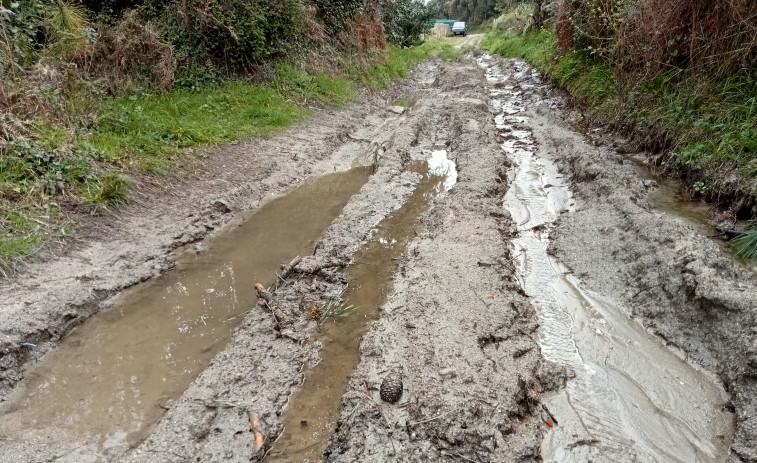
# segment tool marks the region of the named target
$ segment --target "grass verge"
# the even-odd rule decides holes
[[[386,87],[394,80],[405,77],[413,65],[435,53],[449,60],[458,57],[450,44],[432,42],[409,48],[392,47],[372,57],[367,65],[344,59],[344,75],[329,75],[316,70],[305,70],[291,63],[282,62],[272,66],[272,80],[263,84],[229,80],[196,89],[181,88],[162,93],[139,94],[107,99],[95,105],[81,103],[78,95],[56,93],[60,104],[70,108],[70,121],[91,121],[70,123],[41,119],[19,124],[20,132],[11,138],[0,139],[0,274],[11,273],[16,263],[29,259],[44,245],[46,239],[70,236],[75,221],[69,217],[79,212],[103,210],[128,200],[132,179],[143,174],[174,175],[179,160],[191,154],[189,148],[230,142],[245,137],[270,134],[306,117],[316,108],[341,106],[356,97],[360,86],[376,89]],[[93,110],[98,116],[91,123]]]
[[[731,209],[733,213],[755,216],[757,212],[757,75],[750,69],[716,82],[708,76],[692,74],[680,69],[671,69],[663,74],[641,78],[633,78],[593,57],[587,50],[573,50],[563,54],[558,53],[553,31],[548,28],[509,38],[500,30],[488,34],[482,45],[489,51],[507,56],[524,58],[569,92],[579,103],[588,109],[589,122],[607,125],[627,135],[637,148],[663,152],[662,161],[669,172],[682,177],[690,191]]]

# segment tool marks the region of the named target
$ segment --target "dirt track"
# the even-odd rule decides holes
[[[171,270],[179,252],[204,252],[203,238],[213,234],[219,240],[269,200],[288,191],[304,179],[359,165],[376,165],[376,171],[327,230],[311,256],[306,256],[273,295],[280,308],[276,318],[252,296],[239,303],[251,309],[228,343],[184,393],[161,404],[168,410],[139,445],[115,444],[64,429],[16,429],[6,420],[0,427],[0,462],[37,461],[259,461],[270,451],[269,461],[300,461],[276,448],[290,396],[319,358],[322,342],[310,343],[322,329],[303,312],[303,300],[326,302],[349,285],[338,268],[351,262],[365,242],[377,241],[381,222],[408,201],[424,173],[416,167],[442,148],[458,167],[457,184],[428,198],[429,209],[407,223],[412,239],[396,261],[391,259],[393,285],[360,347],[360,361],[341,400],[341,409],[328,411],[337,417],[319,441],[327,461],[538,461],[542,456],[542,438],[552,431],[539,404],[573,373],[542,358],[537,303],[522,290],[510,241],[519,231],[501,203],[511,183],[490,92],[483,70],[472,60],[450,63],[433,60],[418,66],[406,83],[342,110],[323,114],[274,137],[219,149],[196,178],[171,186],[169,195],[148,193],[120,213],[97,224],[90,237],[64,256],[50,256],[3,284],[0,293],[0,399],[12,399],[27,368],[55,346],[66,333],[100,310],[119,305],[121,290]],[[723,379],[739,424],[730,456],[732,461],[757,461],[757,426],[754,422],[757,366],[755,306],[757,282],[754,276],[723,257],[717,246],[686,221],[655,211],[644,198],[654,187],[602,138],[589,139],[571,130],[572,115],[546,85],[534,85],[531,73],[503,60],[512,88],[521,91],[527,120],[514,130],[529,130],[541,156],[556,163],[574,191],[575,211],[561,215],[550,250],[577,275],[585,287],[618,302],[669,345]],[[383,404],[377,396],[380,383],[393,370],[403,375],[404,393],[398,405]],[[624,461],[594,435],[577,435],[560,446],[597,438],[595,461]],[[256,451],[247,411],[261,415],[267,445]],[[416,102],[405,111],[391,105],[398,99]],[[568,451],[565,461],[579,461]]]

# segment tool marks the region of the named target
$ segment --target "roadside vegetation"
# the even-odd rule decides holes
[[[509,10],[510,17],[486,37],[482,46],[492,52],[524,58],[569,92],[576,101],[585,108],[586,123],[605,125],[628,136],[629,149],[647,149],[667,172],[682,178],[693,195],[703,197],[726,209],[730,217],[751,218],[757,216],[757,57],[757,3],[741,0],[698,0],[683,2],[664,0],[596,0],[577,2],[565,0],[558,2],[554,19],[545,28],[509,28],[523,13],[523,6]],[[753,228],[752,238],[736,241],[736,245],[757,242]]]
[[[181,175],[182,159],[199,159],[200,148],[253,135],[265,135],[305,118],[313,109],[340,106],[356,97],[363,88],[378,89],[405,75],[414,64],[435,52],[452,58],[451,46],[442,42],[421,44],[420,35],[431,21],[428,9],[410,0],[286,0],[282,1],[190,0],[160,2],[153,0],[31,0],[27,2],[0,1],[0,276],[53,242],[63,242],[77,232],[88,214],[100,214],[128,200],[137,185],[150,175],[154,181],[169,175]]]

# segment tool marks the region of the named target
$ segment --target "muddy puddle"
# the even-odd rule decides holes
[[[713,213],[711,207],[708,203],[690,198],[684,191],[680,182],[674,179],[664,177],[654,172],[651,168],[637,160],[634,160],[637,171],[642,178],[654,180],[657,185],[647,194],[647,200],[656,210],[672,216],[679,217],[702,234],[711,238],[718,246],[723,254],[753,273],[757,273],[757,263],[737,255],[730,241],[723,238],[723,234],[712,225],[712,217]],[[737,229],[743,229],[746,225],[741,223],[741,226],[737,225]]]
[[[297,256],[311,253],[315,244],[349,199],[370,177],[370,168],[358,168],[347,172],[331,174],[305,183],[287,195],[273,200],[204,244],[202,252],[187,251],[178,259],[177,268],[159,278],[133,288],[121,295],[112,308],[95,316],[66,337],[59,347],[26,371],[24,381],[1,411],[0,437],[36,441],[76,439],[91,445],[93,453],[103,455],[123,450],[141,441],[162,415],[167,402],[178,397],[226,344],[245,313],[256,304],[254,282],[272,283],[279,266]]]
[[[411,169],[423,176],[414,191],[403,206],[383,220],[373,232],[367,242],[355,255],[353,264],[345,270],[349,286],[343,297],[346,304],[354,306],[354,312],[343,318],[322,322],[313,340],[322,343],[321,358],[319,364],[306,371],[304,385],[292,396],[284,418],[285,431],[264,461],[270,462],[286,462],[319,461],[333,433],[339,414],[339,405],[352,373],[360,361],[360,341],[372,322],[379,317],[381,306],[392,289],[392,275],[402,254],[420,226],[419,218],[434,197],[453,186],[458,175],[454,163],[448,159],[446,151],[433,151],[428,163],[416,163]]]
[[[681,218],[694,227],[705,236],[716,236],[719,232],[710,224],[711,212],[710,207],[706,202],[693,200],[685,194],[679,182],[673,179],[665,177],[657,173],[649,166],[635,158],[631,158],[636,171],[640,177],[655,184],[647,195],[646,199],[657,211]],[[720,246],[725,250],[727,246]],[[720,240],[721,244],[725,242]]]
[[[545,359],[570,368],[575,374],[562,392],[544,401],[555,420],[553,427],[546,426],[541,450],[545,462],[619,461],[672,462],[722,462],[727,460],[734,427],[733,416],[724,411],[725,394],[711,377],[688,364],[626,315],[626,311],[604,296],[586,291],[579,280],[547,252],[550,232],[560,214],[571,213],[573,203],[571,191],[550,160],[539,157],[520,94],[525,87],[539,83],[527,66],[517,64],[513,74],[505,74],[485,56],[479,60],[492,87],[493,105],[499,113],[495,119],[504,139],[502,147],[514,165],[509,172],[510,187],[503,202],[517,226],[517,234],[512,243],[522,286],[537,310],[541,327],[539,341]],[[542,418],[547,421],[550,417],[545,410]]]

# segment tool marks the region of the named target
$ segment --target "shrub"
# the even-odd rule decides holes
[[[336,35],[346,28],[360,10],[363,5],[363,0],[310,0],[313,5],[317,8],[317,16],[324,25],[331,35]]]
[[[87,53],[73,57],[73,61],[77,63],[83,71],[91,75],[104,77],[103,83],[113,94],[152,88],[167,90],[174,84],[177,64],[173,45],[162,39],[160,29],[137,10],[132,10],[125,13],[121,19],[114,24],[101,26],[99,34]]]
[[[423,5],[412,0],[383,0],[382,4],[384,11],[384,22],[387,39],[393,43],[405,47],[417,44],[421,41],[421,35],[432,27],[434,14],[432,10]]]
[[[183,0],[171,2],[163,9],[161,16],[165,29],[165,38],[176,47],[178,58],[183,66],[202,66],[209,62],[215,68],[230,72],[254,72],[266,61],[301,51],[303,47],[304,5],[302,0],[281,0],[277,1],[251,0]]]
[[[586,50],[607,61],[610,65],[620,67],[629,72],[646,75],[659,73],[671,66],[698,71],[707,71],[721,77],[742,69],[751,69],[757,57],[757,3],[752,0],[584,0],[562,0],[556,22],[558,43],[562,51],[573,49]]]

